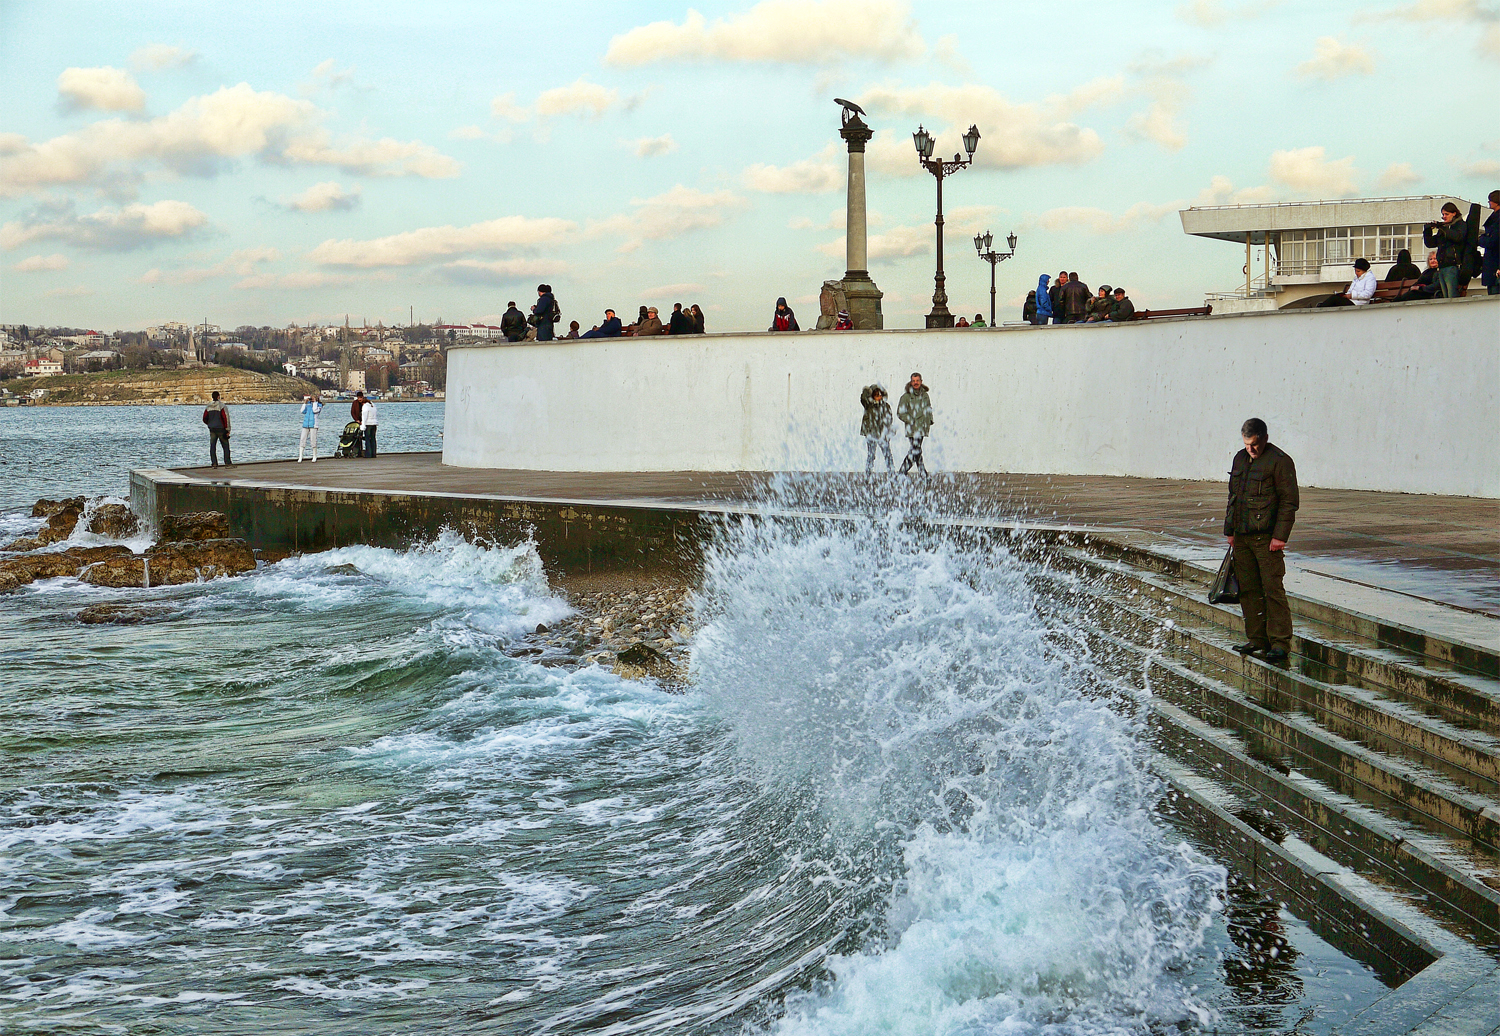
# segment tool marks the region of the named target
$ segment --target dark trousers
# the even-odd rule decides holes
[[[376,455],[376,437],[377,425],[370,425],[363,428],[363,457],[368,458],[374,458]]]
[[[1289,651],[1291,646],[1292,624],[1289,604],[1283,584],[1285,569],[1284,551],[1270,551],[1270,534],[1247,535],[1238,533],[1234,539],[1233,566],[1240,588],[1239,598],[1243,616],[1247,641],[1259,647],[1269,646]]]
[[[1317,304],[1317,308],[1353,307],[1355,303],[1342,294],[1337,294]]]
[[[554,339],[554,323],[551,321],[541,321],[539,320],[536,325],[536,341],[549,341]]]
[[[1436,279],[1439,286],[1439,294],[1444,298],[1451,298],[1460,297],[1459,284],[1459,270],[1457,266],[1439,267]]]
[[[924,437],[924,434],[908,435],[910,449],[899,470],[902,475],[909,472],[913,465],[924,475],[928,474],[923,459],[922,446]]]
[[[220,466],[217,454],[218,448],[222,443],[223,453],[223,461],[226,466],[232,463],[230,457],[229,437],[227,432],[218,430],[210,430],[210,448],[211,464],[215,467]]]

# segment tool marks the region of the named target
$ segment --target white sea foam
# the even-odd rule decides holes
[[[899,514],[855,524],[742,522],[728,532],[709,557],[692,671],[705,699],[730,729],[740,756],[768,790],[811,804],[838,853],[864,862],[832,868],[888,884],[877,935],[861,952],[829,959],[834,980],[813,994],[791,996],[779,1031],[801,1034],[1039,1032],[1120,1032],[1202,1015],[1169,974],[1198,947],[1218,905],[1225,873],[1155,824],[1150,811],[1160,788],[1148,771],[1134,696],[1101,677],[1037,616],[1023,565],[1001,549],[967,546],[907,531]]]

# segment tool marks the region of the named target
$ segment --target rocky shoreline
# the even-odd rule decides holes
[[[31,516],[47,520],[37,533],[0,548],[0,594],[37,580],[73,576],[93,585],[121,588],[146,588],[196,582],[253,571],[259,562],[273,563],[292,555],[288,552],[255,552],[242,540],[231,536],[225,514],[210,512],[164,516],[152,546],[138,554],[125,544],[70,547],[61,551],[44,549],[69,539],[81,523],[87,532],[113,539],[128,539],[146,531],[128,506],[80,497],[38,501]],[[688,679],[689,648],[694,626],[694,594],[690,579],[678,571],[654,571],[561,576],[553,588],[575,611],[551,626],[539,625],[524,637],[501,644],[507,654],[543,665],[574,668],[598,664],[628,679],[653,678],[667,690],[680,689]],[[84,607],[76,617],[85,624],[132,624],[168,618],[177,610],[168,604],[121,602]],[[337,567],[358,574],[353,565]]]

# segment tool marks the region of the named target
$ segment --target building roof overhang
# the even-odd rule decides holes
[[[1443,203],[1452,201],[1465,213],[1470,203],[1451,196],[1415,196],[1407,197],[1193,207],[1179,212],[1185,234],[1245,244],[1248,235],[1251,245],[1264,245],[1270,236],[1280,231],[1358,226],[1422,223],[1437,219]]]

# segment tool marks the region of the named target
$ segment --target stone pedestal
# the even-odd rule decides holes
[[[883,322],[880,301],[883,296],[868,274],[867,217],[865,179],[865,146],[874,134],[855,111],[845,108],[841,135],[848,147],[848,179],[846,225],[846,273],[842,282],[848,309],[855,329],[883,329]]]

